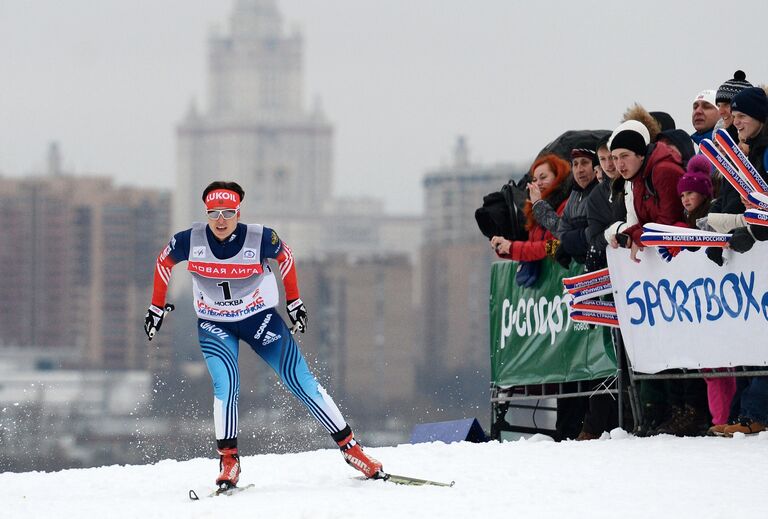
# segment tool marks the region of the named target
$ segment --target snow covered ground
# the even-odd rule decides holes
[[[184,462],[167,461],[145,466],[114,466],[47,473],[0,473],[0,517],[33,519],[66,517],[116,519],[245,517],[279,519],[405,518],[536,517],[644,518],[741,516],[758,517],[765,513],[763,501],[768,484],[768,432],[755,437],[727,438],[622,437],[585,442],[553,443],[540,436],[512,442],[480,444],[460,443],[449,445],[438,443],[368,449],[392,473],[456,482],[453,488],[399,486],[384,482],[359,480],[334,449],[295,454],[244,456],[241,484],[254,483],[255,487],[234,496],[224,496],[193,502],[186,497],[190,488],[201,494],[210,490],[217,471],[217,460],[197,459]]]

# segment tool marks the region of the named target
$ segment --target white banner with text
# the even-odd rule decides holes
[[[628,354],[635,372],[654,373],[671,368],[713,368],[737,366],[768,366],[768,243],[758,243],[744,255],[724,249],[725,266],[720,267],[706,257],[703,248],[695,252],[684,250],[669,262],[662,260],[655,247],[647,247],[637,255],[640,263],[633,262],[627,249],[608,249],[608,263],[620,328]]]

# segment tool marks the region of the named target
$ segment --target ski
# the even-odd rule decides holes
[[[430,486],[449,487],[453,487],[456,481],[452,481],[449,483],[441,482],[398,475],[388,473],[381,471],[375,476],[369,479],[374,480],[387,481],[398,485],[419,486]]]
[[[455,480],[448,483],[422,479],[386,473],[385,473],[379,478],[396,484],[405,485],[421,486],[426,485],[432,486],[449,487],[455,486]]]
[[[218,488],[212,492],[201,497],[192,489],[189,490],[189,499],[193,501],[198,501],[204,498],[210,498],[220,496],[230,496],[241,492],[250,488],[252,488],[256,485],[252,483],[244,486],[238,486],[227,488]]]

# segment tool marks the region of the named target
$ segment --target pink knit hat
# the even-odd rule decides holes
[[[687,172],[682,176],[678,182],[677,189],[678,196],[687,191],[696,192],[710,198],[713,196],[713,189],[711,177],[711,165],[708,159],[704,156],[700,154],[690,159],[687,166]]]

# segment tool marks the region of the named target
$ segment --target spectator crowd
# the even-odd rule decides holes
[[[726,130],[763,178],[768,181],[768,98],[765,87],[754,87],[740,70],[716,89],[702,91],[691,99],[692,134],[676,127],[675,122],[666,112],[650,112],[637,103],[629,108],[616,128],[595,139],[594,133],[571,147],[567,155],[543,152],[531,165],[526,186],[528,196],[522,209],[525,232],[522,236],[491,236],[490,245],[499,257],[519,262],[516,283],[531,287],[537,280],[540,263],[550,258],[567,269],[574,262],[584,265],[586,273],[607,267],[606,248],[625,248],[633,261],[639,261],[638,252],[644,249],[640,237],[647,222],[733,234],[727,246],[737,253],[749,254],[755,242],[768,240],[768,227],[747,224],[742,215],[748,208],[757,208],[719,175],[708,159],[698,153],[699,144],[721,128]],[[768,377],[724,377],[720,378],[676,378],[640,381],[641,420],[634,424],[635,435],[673,434],[679,436],[753,434],[768,429]],[[602,393],[589,397],[558,399],[557,433],[560,439],[593,440],[618,425],[614,399]],[[706,256],[723,269],[723,247],[705,249]],[[671,262],[684,248],[664,248],[664,259]]]

